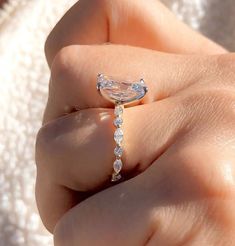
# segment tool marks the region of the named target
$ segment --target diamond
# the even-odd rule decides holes
[[[123,114],[123,107],[119,105],[117,106],[115,106],[114,113],[116,116],[121,116],[119,115]]]
[[[120,145],[123,140],[123,133],[122,129],[119,128],[115,130],[114,135],[114,139],[116,143]]]
[[[123,119],[120,117],[118,117],[114,119],[114,124],[116,127],[120,127],[123,123]]]
[[[130,103],[134,101],[139,100],[144,97],[147,92],[147,87],[145,84],[143,79],[142,79],[137,82],[133,82],[113,79],[107,76],[100,74],[97,78],[97,88],[104,97],[110,101],[117,103],[125,104]]]
[[[123,153],[123,149],[119,146],[116,146],[114,150],[114,152],[115,156],[120,158],[121,157]]]
[[[115,172],[115,173],[119,173],[121,171],[122,167],[122,161],[120,159],[116,159],[113,164],[113,168]]]
[[[121,175],[119,174],[114,173],[113,172],[111,181],[114,182],[115,182],[121,179]]]

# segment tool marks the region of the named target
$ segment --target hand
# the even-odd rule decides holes
[[[144,240],[150,237],[154,245],[158,244],[157,240],[163,240],[166,236],[168,241],[159,241],[160,245],[175,245],[181,236],[177,231],[173,229],[176,223],[184,222],[183,218],[177,221],[177,215],[181,214],[176,202],[188,210],[186,215],[193,216],[197,211],[206,216],[210,204],[214,206],[210,195],[215,194],[215,200],[222,201],[213,182],[206,184],[208,169],[216,170],[215,167],[194,158],[200,149],[196,140],[203,140],[202,149],[202,155],[210,141],[203,141],[217,136],[217,131],[221,134],[221,125],[216,128],[216,133],[201,135],[208,127],[202,122],[205,117],[212,115],[210,123],[215,123],[220,119],[219,112],[213,112],[213,105],[221,104],[219,99],[223,98],[224,104],[218,108],[222,110],[224,106],[232,105],[233,97],[225,90],[233,79],[231,71],[225,67],[223,63],[232,64],[234,57],[219,57],[166,55],[144,49],[110,45],[110,46],[91,46],[65,48],[57,55],[52,67],[52,83],[47,111],[45,115],[45,123],[63,115],[64,105],[77,105],[81,108],[92,107],[108,107],[107,103],[95,95],[94,80],[97,71],[100,69],[112,75],[118,65],[118,72],[124,75],[128,73],[135,75],[140,75],[135,66],[130,66],[128,72],[125,66],[120,67],[124,57],[128,64],[134,63],[141,66],[143,73],[147,74],[151,93],[146,100],[149,104],[131,108],[126,110],[125,119],[126,143],[137,143],[142,140],[141,148],[143,152],[139,153],[139,145],[125,146],[125,153],[124,160],[126,169],[132,176],[136,175],[135,171],[140,172],[148,168],[145,172],[128,181],[93,196],[70,211],[58,224],[56,232],[56,244],[60,243],[62,230],[66,224],[66,235],[64,240],[74,240],[75,244],[94,245],[90,240],[96,240],[96,245],[110,245],[109,241],[116,232],[112,226],[116,227],[121,235],[128,234],[127,238],[118,237],[122,241],[114,241],[119,245],[144,245]],[[64,212],[84,198],[82,193],[77,191],[89,192],[102,187],[112,169],[112,131],[111,127],[112,110],[88,109],[61,118],[44,126],[39,134],[37,155],[38,163],[38,175],[37,194],[41,214],[49,228],[53,228],[55,223]],[[154,235],[161,235],[155,226],[163,220],[166,227],[170,222],[172,230],[166,232],[162,228],[162,235],[155,238]],[[234,120],[233,114],[223,111],[227,116],[227,124],[222,124],[228,132],[232,133],[232,127],[228,123]],[[89,224],[89,216],[85,216],[86,210],[98,225],[93,231]],[[227,188],[232,187],[223,182],[221,192],[231,199],[231,192],[227,192]],[[197,226],[199,232],[209,231],[202,226],[209,220],[205,220]],[[119,218],[128,218],[126,225],[121,231],[122,222]],[[172,215],[164,219],[164,212],[172,209]],[[134,224],[132,219],[136,211],[141,212]],[[78,231],[74,235],[72,228],[75,222],[78,226]],[[224,85],[214,82],[221,80],[215,75],[220,75],[224,81]],[[98,149],[97,141],[104,143],[103,148]],[[170,240],[174,233],[178,235],[172,244]],[[229,170],[228,166],[221,164],[221,170]],[[217,95],[215,89],[219,84],[221,90]],[[79,49],[80,59],[76,61],[76,53]],[[101,235],[102,230],[105,233],[112,231],[111,235]],[[193,230],[189,230],[184,237],[190,236]],[[147,114],[150,116],[147,122],[143,120]],[[200,124],[196,121],[198,116],[202,117]],[[205,104],[209,104],[212,108],[204,109]],[[217,180],[224,180],[225,175],[221,175]],[[166,204],[165,209],[161,210],[161,204]],[[191,186],[184,184],[188,181],[192,182]],[[192,217],[188,223],[195,224]],[[66,241],[68,245],[73,245],[71,241]],[[169,74],[164,68],[168,65]],[[104,221],[100,224],[99,215]],[[121,198],[122,204],[116,206]],[[86,91],[87,97],[81,97]],[[154,99],[166,99],[154,102]],[[79,97],[73,92],[80,92]],[[199,185],[198,179],[204,181]],[[183,91],[178,91],[184,88],[188,88]],[[116,194],[125,194],[120,197]],[[167,98],[170,94],[175,96]],[[195,136],[195,141],[190,140]],[[174,166],[175,172],[171,173]],[[124,54],[120,57],[120,51]],[[89,90],[85,87],[89,84]],[[64,103],[68,99],[72,101]],[[195,106],[195,112],[191,111]],[[79,216],[78,222],[75,216]],[[219,159],[215,158],[217,164]],[[86,192],[85,197],[90,194]],[[112,220],[116,221],[115,225]]]

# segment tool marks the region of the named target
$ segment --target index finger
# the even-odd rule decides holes
[[[156,0],[148,0],[148,4],[143,0],[79,0],[65,15],[54,28],[47,40],[45,47],[46,56],[50,66],[55,56],[59,50],[66,46],[76,44],[100,44],[110,42],[116,44],[124,44],[173,53],[202,53],[206,54],[223,53],[227,51],[225,49],[205,37],[194,31],[180,21],[162,4]]]

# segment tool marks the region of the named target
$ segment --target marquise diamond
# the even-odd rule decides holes
[[[114,119],[114,124],[116,127],[120,127],[123,123],[123,119],[120,117],[118,117]]]
[[[123,140],[123,130],[121,128],[117,128],[114,133],[114,139],[116,143],[120,145]]]
[[[113,168],[115,172],[115,173],[119,173],[121,171],[122,167],[122,161],[120,159],[116,159],[113,164]]]
[[[123,152],[123,151],[122,147],[118,146],[116,146],[114,150],[114,152],[115,156],[120,158],[122,156]]]

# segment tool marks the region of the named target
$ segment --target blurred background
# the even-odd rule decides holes
[[[52,236],[46,231],[41,223],[35,203],[34,189],[36,169],[34,159],[34,147],[36,134],[41,124],[41,120],[47,97],[47,90],[49,78],[49,72],[44,55],[44,43],[49,32],[66,11],[77,1],[75,0],[10,0],[5,3],[0,0],[0,125],[0,246],[52,246]],[[234,0],[162,0],[178,17],[193,28],[221,44],[231,51],[235,51],[235,7]]]

